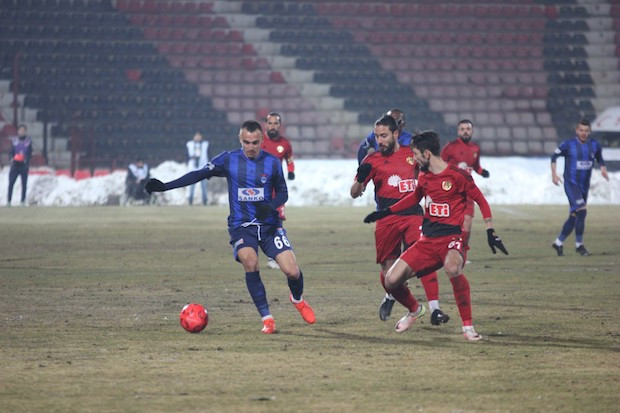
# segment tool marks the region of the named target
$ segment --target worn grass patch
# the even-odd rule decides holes
[[[285,277],[278,271],[263,269],[261,273],[280,333],[268,337],[260,334],[261,322],[247,291],[241,266],[233,261],[225,223],[227,209],[188,207],[17,208],[3,209],[0,223],[0,412],[79,412],[193,412],[335,411],[340,412],[414,411],[433,412],[618,411],[620,381],[620,258],[620,207],[589,206],[585,243],[593,255],[585,258],[575,254],[572,237],[565,247],[566,257],[558,258],[550,246],[565,218],[566,206],[495,206],[495,224],[511,255],[491,255],[479,215],[475,222],[467,274],[471,284],[475,326],[486,340],[473,344],[462,340],[458,313],[447,276],[440,274],[441,307],[452,317],[448,325],[433,327],[427,317],[403,335],[392,330],[404,310],[396,305],[392,319],[384,323],[377,316],[382,294],[374,257],[373,227],[360,222],[368,211],[362,208],[288,208],[287,229],[305,276],[306,295],[317,314],[317,324],[307,327],[289,301]],[[196,301],[208,306],[210,326],[200,334],[188,334],[179,326],[178,315],[183,304]],[[410,283],[416,297],[425,299],[418,280]]]

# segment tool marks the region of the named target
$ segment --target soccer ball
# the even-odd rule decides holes
[[[180,313],[180,323],[183,328],[187,331],[191,333],[199,333],[207,326],[208,322],[208,314],[206,308],[200,304],[194,303],[190,303],[183,307]]]

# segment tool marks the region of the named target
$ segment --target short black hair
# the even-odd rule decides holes
[[[241,129],[244,129],[251,133],[252,133],[258,130],[262,132],[262,128],[260,124],[260,123],[255,120],[247,120],[242,124]]]
[[[281,115],[279,113],[275,112],[270,112],[270,113],[266,115],[265,120],[266,122],[268,118],[272,116],[277,117],[279,123],[281,123]]]
[[[467,123],[471,124],[471,125],[473,129],[474,125],[472,121],[468,119],[463,119],[458,122],[458,126],[460,126],[462,124]]]
[[[591,128],[591,124],[589,120],[585,118],[583,118],[577,123],[580,125],[587,126]]]
[[[420,152],[424,152],[425,150],[429,150],[433,155],[438,156],[440,155],[440,143],[439,136],[436,131],[431,130],[427,130],[418,133],[413,136],[410,145],[412,149],[417,148]]]
[[[385,126],[389,128],[391,132],[394,132],[399,129],[398,126],[397,121],[391,116],[386,114],[381,117],[375,121],[374,125],[375,127],[380,125]]]

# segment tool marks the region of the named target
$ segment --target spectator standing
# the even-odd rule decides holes
[[[27,125],[20,124],[17,131],[18,135],[10,138],[11,144],[10,157],[11,161],[9,173],[9,180],[7,206],[11,206],[12,196],[14,185],[18,177],[20,177],[21,183],[21,197],[20,202],[22,206],[26,206],[26,199],[28,175],[30,162],[32,155],[32,140],[27,134]]]
[[[190,140],[186,143],[186,147],[188,156],[188,169],[191,171],[197,170],[203,168],[209,162],[208,153],[209,142],[203,139],[203,135],[199,132],[196,132],[192,140]],[[207,180],[203,180],[200,182],[202,195],[202,204],[206,206],[208,201],[207,188],[208,190]],[[188,201],[191,206],[193,203],[196,184],[192,184],[189,189],[189,196]]]
[[[137,158],[135,162],[128,165],[126,180],[126,195],[125,204],[131,199],[137,201],[148,201],[150,195],[145,192],[144,188],[146,183],[150,177],[150,170],[148,165],[141,158]]]
[[[564,140],[554,152],[551,158],[551,165],[552,181],[557,187],[562,181],[556,171],[556,162],[558,157],[563,156],[565,160],[564,173],[564,187],[569,203],[569,216],[565,222],[558,236],[552,246],[556,251],[558,256],[563,256],[563,244],[566,238],[575,230],[576,242],[576,252],[582,256],[591,255],[585,247],[583,240],[587,210],[587,200],[594,161],[598,162],[603,178],[610,181],[602,154],[602,148],[599,142],[589,138],[591,131],[591,126],[589,120],[583,119],[576,124],[575,135],[572,139]]]

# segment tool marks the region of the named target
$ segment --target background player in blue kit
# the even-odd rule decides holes
[[[557,186],[562,182],[556,171],[556,159],[561,156],[565,157],[564,178],[564,187],[570,206],[568,219],[566,220],[560,233],[552,246],[559,256],[563,256],[563,244],[574,228],[576,237],[576,252],[583,256],[590,255],[583,243],[583,236],[585,228],[585,220],[587,212],[587,200],[592,170],[595,159],[599,164],[603,178],[609,181],[607,170],[602,155],[602,148],[599,142],[589,138],[591,127],[589,120],[582,119],[576,126],[576,137],[562,142],[551,157],[552,182]]]
[[[262,333],[271,334],[276,332],[275,322],[268,305],[265,288],[260,277],[258,258],[258,245],[269,258],[274,258],[287,278],[290,291],[290,299],[307,323],[312,325],[315,321],[315,315],[312,309],[303,298],[303,275],[298,266],[294,253],[276,209],[288,200],[288,192],[280,160],[261,149],[263,134],[260,124],[254,120],[244,122],[239,133],[241,149],[221,153],[200,170],[190,172],[175,180],[167,183],[152,178],[147,184],[145,189],[148,193],[165,191],[193,184],[199,181],[213,177],[226,177],[228,184],[230,214],[228,218],[228,229],[235,259],[244,266],[247,287],[263,321]]]
[[[401,146],[409,146],[412,137],[411,133],[403,130],[406,124],[405,114],[400,109],[391,109],[385,114],[394,118],[397,124],[399,132],[399,136],[398,141]],[[363,159],[370,153],[379,150],[379,146],[376,140],[373,129],[361,143],[358,149],[358,164],[361,164]]]

